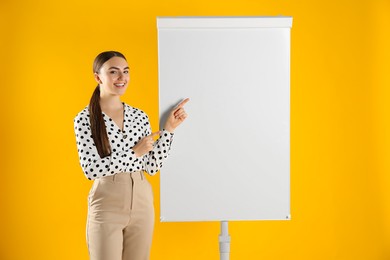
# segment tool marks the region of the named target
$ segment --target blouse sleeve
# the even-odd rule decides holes
[[[149,175],[155,175],[159,171],[162,166],[164,161],[168,158],[171,146],[173,140],[174,134],[164,129],[163,129],[159,137],[154,144],[154,148],[147,154],[143,158],[145,170]],[[150,135],[151,131],[150,124],[148,124],[146,135]],[[146,120],[149,120],[147,116],[146,115]]]
[[[115,174],[121,172],[125,172],[127,168],[136,158],[134,151],[131,149],[124,150],[117,152],[113,152],[108,156],[101,158],[97,150],[96,146],[92,137],[88,115],[81,113],[74,118],[74,128],[79,159],[79,162],[86,177],[90,180],[96,179],[101,177]]]

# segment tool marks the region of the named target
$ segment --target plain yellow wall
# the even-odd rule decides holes
[[[337,1],[281,0],[225,0],[103,1],[75,0],[59,1],[37,0],[33,1],[1,0],[0,5],[0,70],[1,92],[0,96],[1,126],[0,237],[0,259],[28,259],[51,260],[88,259],[85,237],[85,225],[87,209],[87,194],[92,183],[84,177],[79,164],[73,128],[73,117],[87,105],[95,85],[92,74],[92,61],[98,53],[105,50],[119,50],[127,56],[131,69],[131,85],[121,100],[148,112],[154,132],[158,126],[157,104],[158,100],[157,40],[156,16],[267,16],[280,15],[293,16],[291,57],[291,221],[230,222],[229,230],[232,237],[231,260],[256,259],[339,260],[390,260],[390,10],[390,0]],[[165,260],[219,259],[218,246],[219,223],[159,223],[159,176],[150,178],[155,192],[156,222],[151,260]]]

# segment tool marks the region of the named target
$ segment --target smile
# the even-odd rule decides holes
[[[115,85],[115,86],[120,88],[125,86],[125,83],[119,83],[121,84],[118,83],[113,85]]]

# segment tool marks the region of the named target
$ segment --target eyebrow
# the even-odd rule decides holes
[[[108,70],[111,69],[121,70],[117,67],[111,67],[109,68],[108,69]],[[124,70],[129,69],[129,67],[125,67]]]

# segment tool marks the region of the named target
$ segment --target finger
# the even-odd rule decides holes
[[[182,113],[180,112],[185,110],[183,108],[179,108],[174,111],[174,115],[177,116],[178,113]]]
[[[181,120],[185,120],[186,119],[188,115],[186,114],[184,114],[178,118]]]
[[[155,136],[160,135],[160,131],[156,131],[158,132],[155,132],[149,135],[149,137],[153,138]]]
[[[175,117],[176,120],[184,120],[187,116],[187,114],[185,113],[183,114],[182,114],[179,116]]]
[[[184,105],[191,99],[187,98],[185,99],[179,103],[176,107],[176,108],[180,108],[184,106]]]
[[[181,112],[176,114],[175,117],[175,118],[179,118],[185,114],[186,114],[185,111],[183,111]]]

